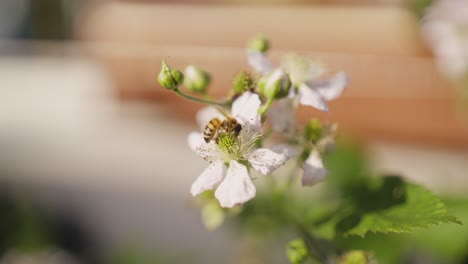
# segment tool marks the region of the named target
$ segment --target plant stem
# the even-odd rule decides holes
[[[260,106],[259,113],[263,118],[264,116],[272,104],[274,100],[273,98],[268,98],[267,102],[266,103],[266,104],[261,107]]]
[[[213,105],[216,105],[224,107],[229,106],[229,102],[227,101],[215,101],[198,98],[188,95],[184,93],[177,88],[173,90],[176,94],[183,98],[196,102],[201,103]]]

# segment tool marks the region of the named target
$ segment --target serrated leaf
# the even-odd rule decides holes
[[[383,210],[373,211],[359,215],[354,213],[350,218],[353,222],[347,230],[343,230],[341,234],[345,236],[352,235],[364,236],[367,232],[378,233],[398,233],[409,232],[415,228],[422,228],[443,223],[461,223],[457,218],[448,212],[445,206],[440,199],[428,190],[418,185],[405,182],[404,186],[406,197],[406,202]]]

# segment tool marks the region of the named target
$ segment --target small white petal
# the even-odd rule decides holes
[[[291,158],[297,157],[299,154],[299,150],[298,152],[297,148],[292,145],[288,144],[279,144],[272,147],[271,146],[271,150],[279,154],[284,154]]]
[[[191,195],[195,196],[207,190],[211,190],[221,182],[223,178],[224,174],[224,165],[222,161],[218,161],[210,164],[200,175],[191,186]]]
[[[311,88],[316,90],[323,98],[327,100],[331,100],[335,99],[339,96],[341,95],[348,83],[348,78],[346,73],[344,72],[339,72],[334,76],[327,80],[322,81],[318,81],[308,86],[312,87]]]
[[[275,69],[273,64],[267,57],[264,53],[256,51],[248,50],[247,53],[247,59],[249,64],[255,71],[259,72],[263,75],[267,74]]]
[[[299,103],[303,105],[311,106],[318,109],[322,111],[328,112],[328,107],[325,102],[325,101],[319,93],[311,88],[305,84],[301,84],[299,88],[298,93]]]
[[[207,161],[211,161],[218,160],[218,152],[216,147],[213,142],[207,143],[205,142],[202,133],[198,132],[191,132],[188,136],[187,140],[188,144],[192,151],[194,151],[197,155],[201,157]]]
[[[288,54],[283,57],[282,67],[285,71],[289,73],[289,76],[294,84],[298,84],[303,83],[308,80],[313,80],[317,78],[325,72],[324,66],[320,63],[316,61],[312,61],[304,57],[300,56],[296,54]]]
[[[273,131],[280,133],[286,133],[291,132],[295,129],[295,125],[296,121],[295,119],[293,102],[290,98],[286,98],[280,100],[272,105],[267,113],[268,118],[267,119],[271,125]]]
[[[324,179],[328,173],[328,171],[323,167],[323,163],[319,153],[317,150],[313,150],[306,161],[304,165],[303,170],[302,184],[305,185],[310,186]]]
[[[260,148],[250,152],[247,158],[252,167],[264,175],[269,174],[285,164],[288,159],[287,155],[283,153],[277,153],[271,150],[264,148]]]
[[[202,133],[198,132],[192,132],[188,135],[187,140],[188,144],[192,151],[197,152],[197,148],[198,148],[204,144],[206,144],[206,142],[204,141]]]
[[[258,112],[259,108],[260,108],[261,102],[258,95],[254,93],[249,92],[245,92],[238,98],[234,102],[232,106],[232,110],[231,112],[234,117],[243,125],[247,125],[251,132],[254,133],[258,131],[261,127],[261,118]]]
[[[221,207],[232,207],[238,204],[241,204],[251,199],[255,196],[256,191],[255,187],[245,166],[234,160],[232,160],[229,166],[226,177],[218,187],[215,193],[215,197],[219,200]]]
[[[223,120],[225,118],[223,114],[219,112],[216,108],[212,107],[204,107],[198,111],[196,115],[196,119],[197,123],[201,129],[202,131],[211,119],[216,118],[220,118],[218,119]]]

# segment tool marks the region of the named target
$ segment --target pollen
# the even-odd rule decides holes
[[[219,149],[226,153],[226,154],[235,156],[238,155],[240,150],[239,145],[238,138],[232,133],[221,133],[219,136],[218,145]]]

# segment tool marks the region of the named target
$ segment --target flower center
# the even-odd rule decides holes
[[[240,145],[238,141],[237,136],[232,133],[224,132],[219,135],[218,140],[218,146],[220,150],[232,157],[236,157],[239,156],[240,152]]]

